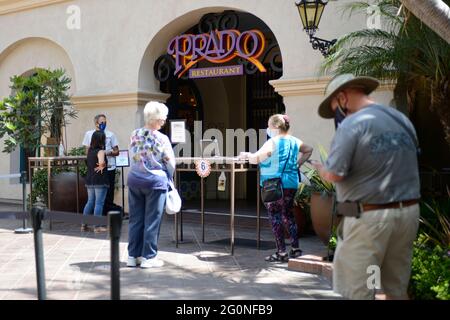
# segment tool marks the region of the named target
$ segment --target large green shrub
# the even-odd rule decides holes
[[[48,204],[48,174],[46,169],[36,170],[33,175],[32,182],[32,192],[27,196],[31,199],[31,203],[34,204],[39,200],[47,206]],[[28,203],[29,206],[30,202],[28,198],[27,205]]]
[[[450,300],[450,220],[449,215],[450,193],[449,198],[440,200],[436,199],[421,202],[421,214],[418,240],[414,244],[412,264],[412,270],[410,286],[410,293],[413,298],[418,299],[431,299]]]
[[[450,300],[450,247],[446,248],[437,245],[432,248],[428,245],[425,244],[426,240],[426,236],[422,233],[415,243],[413,251],[412,268],[410,287],[410,294],[412,298],[423,300],[433,300],[437,299],[442,300]]]

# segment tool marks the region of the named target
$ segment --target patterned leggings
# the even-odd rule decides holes
[[[293,211],[293,199],[297,189],[283,189],[284,198],[274,202],[265,203],[272,226],[272,231],[275,237],[278,252],[286,252],[286,247],[284,233],[284,224],[288,229],[290,237],[291,246],[295,248],[299,248],[299,243],[297,231],[297,227],[294,216]]]

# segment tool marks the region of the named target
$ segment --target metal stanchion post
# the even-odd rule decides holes
[[[124,193],[125,188],[124,179],[124,167],[121,167],[122,173],[121,171],[122,188],[122,214],[121,212],[122,218],[125,218],[125,200],[124,196],[125,192]]]
[[[23,208],[22,208],[24,212],[27,211],[26,208],[26,178],[27,174],[26,171],[22,171],[20,180],[22,184]],[[31,228],[27,228],[27,223],[25,217],[23,220],[23,224],[22,228],[15,229],[14,233],[15,232],[17,234],[27,234],[32,232],[32,230]]]
[[[230,196],[231,200],[230,217],[231,241],[230,240],[231,251],[231,255],[234,255],[235,237],[235,167],[233,162],[232,164],[230,175],[231,176],[230,189]]]
[[[259,181],[260,177],[259,168],[257,168],[256,181],[257,179],[257,247],[258,251],[260,249],[261,229],[260,210],[260,183]]]
[[[38,295],[38,300],[46,300],[45,272],[44,267],[44,254],[43,250],[42,229],[42,221],[44,217],[45,209],[39,206],[37,206],[32,208],[31,212],[31,216],[32,224],[34,231],[35,260],[36,264],[37,287]]]
[[[119,246],[121,231],[122,222],[121,211],[110,211],[108,214],[109,220],[109,224],[111,247],[111,300],[120,300],[120,263]]]
[[[205,178],[201,177],[201,215],[202,233],[202,243],[206,242],[205,241],[205,218],[204,199],[204,179]]]
[[[178,221],[177,217],[178,213],[175,213],[174,216],[175,234],[175,238],[176,248],[178,248],[179,241],[178,238]],[[174,185],[176,189],[178,186],[178,173],[175,167],[174,180]],[[182,212],[182,207],[181,210]]]

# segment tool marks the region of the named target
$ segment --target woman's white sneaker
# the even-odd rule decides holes
[[[142,268],[154,268],[161,267],[164,265],[164,261],[161,260],[155,257],[155,258],[148,259],[142,258],[142,262],[140,266]]]
[[[128,257],[127,263],[127,267],[136,267],[138,266],[142,263],[142,259],[144,258],[140,257],[136,258],[132,257]]]

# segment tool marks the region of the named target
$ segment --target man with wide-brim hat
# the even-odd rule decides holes
[[[363,91],[367,96],[374,91],[379,85],[379,81],[375,78],[364,76],[359,76],[357,77],[352,74],[344,74],[334,77],[327,86],[325,92],[325,97],[319,106],[318,112],[321,117],[330,119],[335,117],[335,112],[331,105],[332,100],[340,93],[351,88],[357,89]]]
[[[352,299],[375,299],[376,289],[382,288],[388,299],[408,299],[407,291],[411,268],[412,247],[418,231],[420,187],[417,156],[418,144],[414,127],[407,117],[393,108],[376,103],[369,95],[378,87],[379,81],[370,77],[359,77],[349,74],[343,74],[332,79],[325,90],[325,96],[318,109],[319,115],[324,118],[335,118],[337,130],[332,142],[329,156],[324,164],[315,161],[314,165],[322,178],[336,184],[337,214],[344,216],[337,230],[338,240],[333,263],[333,290],[345,297]]]

